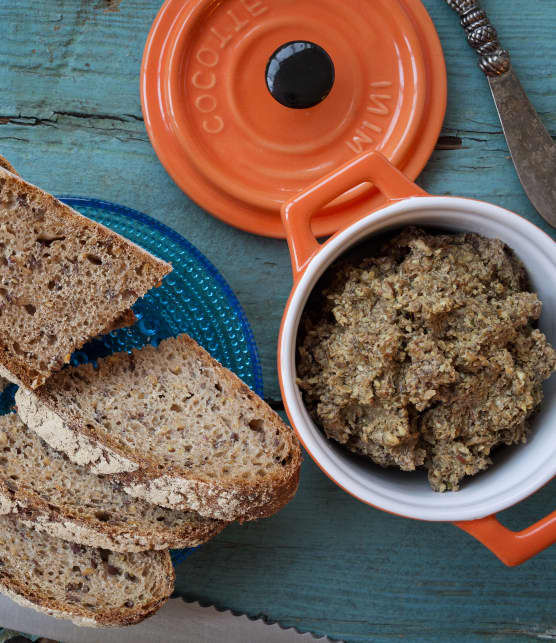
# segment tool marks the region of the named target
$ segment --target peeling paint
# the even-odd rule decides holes
[[[122,1],[123,0],[99,0],[99,1],[95,8],[98,9],[102,9],[106,13],[112,13],[119,12],[119,7]]]

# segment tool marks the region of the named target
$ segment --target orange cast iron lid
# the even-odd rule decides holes
[[[284,237],[280,214],[282,204],[310,184],[359,153],[376,147],[412,180],[417,177],[434,149],[446,109],[446,74],[441,47],[434,27],[420,0],[167,0],[156,18],[146,43],[141,72],[141,97],[147,131],[160,160],[178,185],[203,208],[231,225],[263,236]],[[295,40],[317,45],[324,65],[331,60],[328,76],[332,87],[324,88],[318,104],[304,108],[286,106],[288,91],[270,91],[266,73],[280,61],[280,47]],[[327,236],[381,205],[383,197],[370,185],[361,185],[339,197],[312,220],[316,236]]]

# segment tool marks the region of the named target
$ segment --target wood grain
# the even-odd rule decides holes
[[[488,551],[451,525],[420,523],[386,515],[357,503],[327,480],[308,459],[303,466],[301,490],[293,503],[279,515],[261,523],[231,528],[184,563],[178,576],[178,589],[184,595],[350,641],[386,641],[402,638],[413,641],[512,641],[556,639],[556,546],[516,570],[505,569]],[[286,244],[233,230],[206,214],[179,190],[161,167],[150,145],[142,120],[138,90],[139,67],[145,39],[161,2],[153,0],[22,0],[0,3],[0,150],[26,178],[55,193],[100,197],[144,211],[170,225],[199,247],[221,270],[240,299],[253,326],[263,361],[266,396],[279,407],[279,391],[275,371],[275,346],[281,314],[292,283]],[[460,195],[492,201],[522,214],[552,234],[525,197],[514,170],[488,88],[453,13],[442,0],[425,0],[442,39],[449,75],[449,102],[445,125],[435,153],[417,182],[431,193]],[[556,135],[556,3],[552,0],[483,0],[503,44],[512,51],[513,63],[530,97],[552,134]],[[554,509],[555,482],[503,517],[512,527],[524,526]]]
[[[119,11],[106,11],[103,4],[82,0],[49,0],[38,5],[29,1],[0,5],[0,17],[8,32],[0,44],[2,99],[0,103],[0,150],[31,180],[56,193],[86,194],[120,202],[156,216],[182,233],[208,255],[227,278],[241,300],[252,323],[261,353],[267,396],[279,399],[275,368],[275,339],[290,286],[288,253],[283,242],[262,239],[231,229],[210,217],[182,194],[161,167],[150,145],[142,120],[138,90],[138,74],[144,41],[159,5],[151,0],[127,0],[119,5]],[[470,196],[491,201],[522,213],[539,225],[544,225],[526,198],[517,179],[485,80],[477,69],[475,53],[467,46],[455,16],[438,0],[426,1],[442,38],[449,74],[449,107],[440,145],[418,182],[431,193]],[[504,11],[495,10],[500,0],[489,11],[508,47],[512,48],[514,63],[533,102],[550,130],[556,133],[556,85],[550,63],[556,56],[553,23],[545,17],[556,13],[552,0],[539,0],[529,10],[525,25],[512,18],[521,5],[519,0],[505,1]],[[462,140],[455,148],[444,141]],[[543,42],[543,48],[532,46],[535,39]]]
[[[506,569],[485,549],[451,524],[421,523],[387,515],[349,497],[321,474],[311,461],[304,462],[300,490],[292,504],[276,516],[260,523],[231,527],[198,551],[178,570],[177,590],[187,598],[278,620],[281,624],[351,641],[379,642],[400,639],[412,641],[521,641],[529,639],[552,640],[556,634],[555,604],[556,588],[555,553],[549,550],[519,568]],[[525,504],[501,516],[507,525],[517,529],[553,509],[555,485],[549,485]]]

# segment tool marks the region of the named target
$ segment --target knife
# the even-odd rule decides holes
[[[102,630],[78,627],[67,621],[60,620],[24,607],[17,605],[8,598],[0,595],[0,627],[41,636],[66,643],[152,643],[156,642],[173,643],[218,643],[331,643],[331,638],[319,637],[309,633],[302,634],[293,628],[285,629],[276,623],[271,625],[260,619],[253,620],[244,615],[238,615],[226,610],[219,611],[214,607],[203,607],[198,603],[188,603],[180,598],[173,598],[158,612],[138,625],[122,628],[110,628]]]
[[[495,28],[490,23],[485,11],[481,8],[477,0],[446,0],[447,4],[459,15],[469,43],[481,57],[479,66],[487,76],[511,155],[523,188],[540,215],[552,226],[556,228],[556,144],[546,129],[528,98],[512,67],[509,53],[501,47]]]

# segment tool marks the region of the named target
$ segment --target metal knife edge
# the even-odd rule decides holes
[[[251,619],[243,614],[235,614],[230,610],[220,610],[213,606],[204,607],[197,601],[189,602],[179,595],[172,598],[155,614],[136,625],[120,628],[108,628],[100,630],[93,628],[79,627],[67,620],[62,620],[17,604],[7,597],[0,594],[0,624],[5,628],[68,643],[151,643],[155,641],[166,641],[174,643],[181,643],[185,640],[206,643],[217,641],[232,643],[294,643],[301,641],[328,641],[332,643],[333,639],[315,636],[311,632],[301,633],[294,627],[284,628],[277,623],[270,625],[263,618]]]
[[[282,626],[279,621],[271,620],[264,616],[258,616],[252,617],[244,613],[226,608],[219,607],[214,604],[197,601],[190,601],[183,597],[178,595],[173,597],[169,600],[181,600],[187,605],[199,608],[203,610],[212,610],[219,614],[223,613],[228,614],[238,619],[243,619],[248,623],[252,623],[257,622],[269,628],[275,628],[284,632],[293,631],[300,637],[306,640],[314,640],[332,643],[347,643],[342,639],[329,638],[325,635],[318,635],[310,631],[303,632],[294,626]]]
[[[478,0],[446,0],[447,4],[458,14],[469,44],[480,56],[479,66],[487,77],[500,119],[509,150],[519,179],[530,201],[537,211],[551,226],[556,227],[556,143],[543,123],[524,90],[513,69],[509,52],[502,47],[498,39],[498,34]]]

